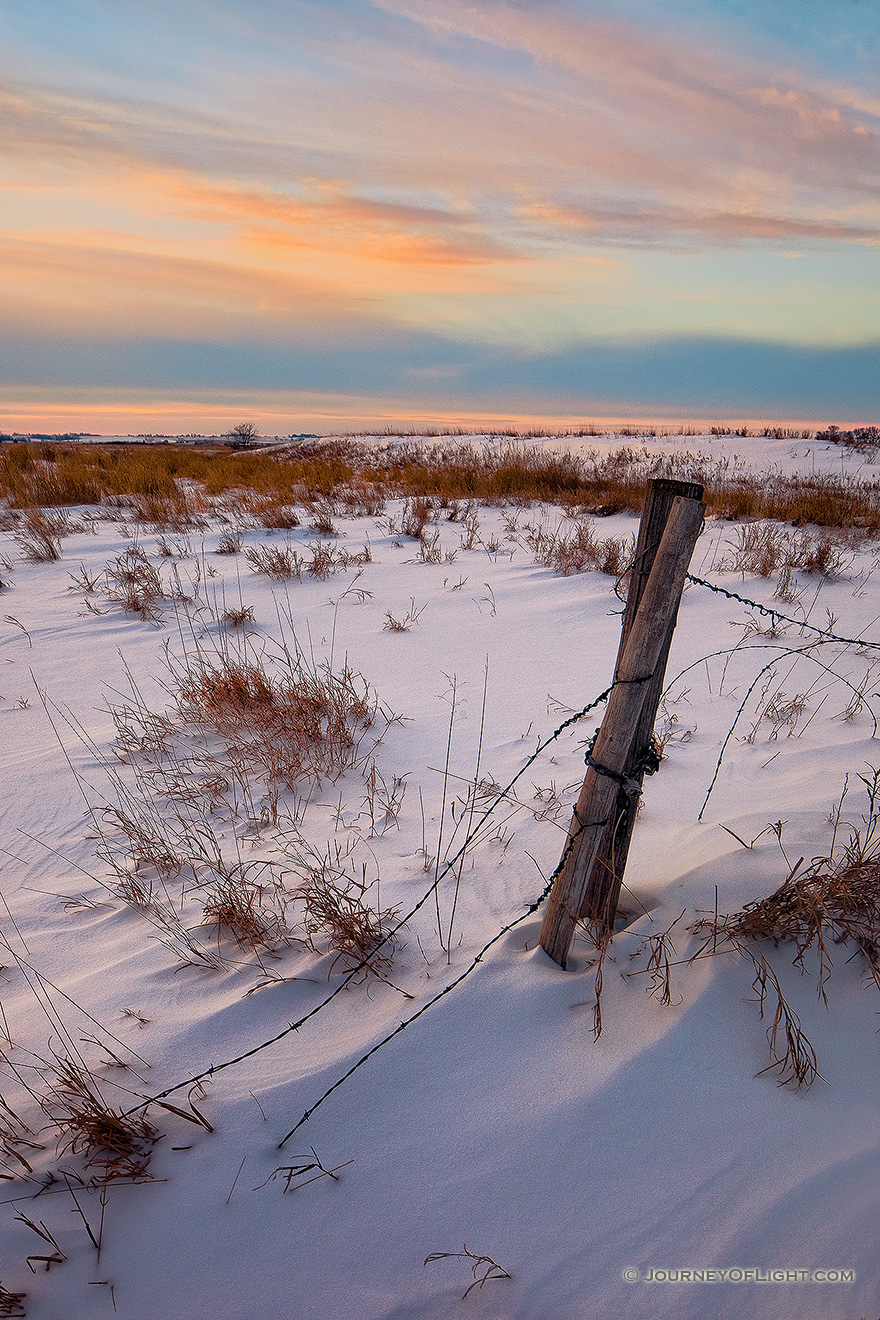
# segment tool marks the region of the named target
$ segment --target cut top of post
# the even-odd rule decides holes
[[[677,497],[701,501],[705,490],[700,483],[661,478],[648,479],[646,496],[641,517],[622,626],[623,640],[627,636],[646,585],[674,501]]]

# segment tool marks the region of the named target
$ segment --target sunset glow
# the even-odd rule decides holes
[[[675,0],[633,0],[609,12],[597,2],[468,5],[457,0],[336,0],[332,3],[109,4],[106,0],[64,0],[46,7],[11,0],[0,18],[6,56],[0,104],[0,347],[3,365],[0,428],[47,426],[135,430],[138,417],[172,416],[208,429],[244,409],[282,431],[380,417],[790,416],[854,420],[869,414],[878,395],[880,184],[880,22],[872,5],[776,5],[772,17],[750,0],[729,7]]]

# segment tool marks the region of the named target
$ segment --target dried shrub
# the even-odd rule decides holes
[[[293,787],[304,775],[336,777],[358,761],[361,740],[376,718],[379,704],[366,683],[346,666],[334,673],[329,664],[310,666],[299,652],[284,651],[273,671],[259,657],[243,652],[236,656],[224,651],[210,658],[202,653],[175,670],[178,706],[183,719],[204,726],[230,740],[278,786]]]
[[[153,1146],[158,1138],[156,1130],[142,1117],[122,1114],[105,1100],[93,1076],[81,1065],[66,1059],[58,1059],[55,1066],[55,1081],[43,1103],[45,1110],[62,1131],[64,1150],[83,1156],[87,1165],[101,1167],[101,1179],[104,1183],[118,1179],[139,1180],[149,1177],[147,1170]]]
[[[245,624],[254,622],[255,619],[253,607],[242,605],[238,607],[227,607],[223,612],[221,616],[222,621],[232,628],[242,628]]]
[[[541,528],[527,527],[524,532],[526,542],[533,551],[536,561],[566,576],[591,570],[600,572],[619,578],[628,570],[634,551],[634,537],[611,537],[603,539],[596,538],[591,521],[581,520],[576,523],[571,533],[566,535],[561,527],[550,533]]]
[[[294,578],[301,580],[303,568],[303,560],[290,545],[283,547],[266,546],[258,547],[248,547],[245,551],[245,557],[253,571],[264,574],[273,580],[282,581]]]
[[[795,946],[795,965],[803,968],[806,952],[815,948],[819,962],[819,991],[825,999],[827,980],[832,969],[831,944],[853,944],[862,954],[872,977],[880,988],[880,771],[872,769],[870,776],[858,776],[867,791],[868,805],[861,830],[851,826],[848,839],[828,857],[814,859],[804,872],[800,873],[800,861],[775,893],[747,904],[740,912],[702,921],[698,927],[709,932],[713,939],[723,938],[740,947],[766,940]]]
[[[204,905],[205,918],[231,934],[240,947],[255,953],[272,950],[289,941],[290,934],[284,922],[277,912],[264,904],[262,888],[248,880],[240,871],[236,873],[228,873],[212,886]]]
[[[128,612],[135,613],[146,621],[158,619],[160,612],[160,603],[166,595],[158,568],[152,564],[143,550],[138,545],[132,545],[108,564],[105,570],[108,595]]]
[[[30,508],[25,513],[21,522],[21,529],[15,538],[27,559],[35,563],[58,561],[61,557],[61,540],[69,531],[68,520],[65,514],[57,512],[47,512],[39,508]]]
[[[336,955],[331,965],[331,973],[341,959],[346,972],[365,962],[365,970],[387,983],[392,966],[395,942],[391,927],[396,914],[395,908],[377,912],[364,900],[370,886],[323,862],[310,871],[296,891],[295,900],[303,904],[303,924],[311,947],[317,952],[325,951]]]
[[[824,431],[818,431],[815,438],[819,441],[836,443],[859,451],[870,453],[880,447],[880,427],[873,425],[858,427],[848,430],[842,430],[836,425],[832,424]]]

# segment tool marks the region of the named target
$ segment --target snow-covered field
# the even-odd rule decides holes
[[[377,517],[335,518],[337,535],[245,529],[240,554],[215,553],[228,525],[164,537],[126,524],[123,510],[81,512],[57,562],[28,563],[10,530],[3,534],[2,651],[2,1029],[8,1040],[1,1096],[31,1130],[7,1116],[0,1218],[3,1281],[36,1320],[83,1320],[115,1313],[133,1320],[434,1320],[456,1314],[530,1320],[680,1317],[865,1318],[877,1315],[877,990],[854,946],[834,946],[827,1007],[818,995],[814,955],[797,971],[791,946],[762,948],[816,1053],[821,1078],[802,1090],[777,1085],[767,1038],[776,1000],[760,1016],[751,961],[734,950],[686,963],[703,942],[693,923],[772,893],[798,860],[828,855],[842,790],[837,845],[864,828],[865,785],[880,762],[875,726],[880,650],[833,642],[692,584],[683,597],[658,729],[667,744],[659,772],[647,780],[627,873],[626,920],[604,963],[601,1037],[594,1039],[595,958],[583,937],[566,973],[536,949],[540,913],[514,926],[460,984],[362,1065],[278,1148],[300,1117],[362,1056],[468,968],[479,950],[526,909],[558,861],[599,710],[570,727],[500,796],[544,738],[609,684],[623,609],[611,578],[593,572],[562,577],[534,561],[528,527],[555,528],[564,515],[553,509],[475,509],[469,525],[438,510],[434,564],[400,531],[400,501]],[[222,668],[224,660],[257,663],[265,674],[361,675],[378,707],[347,771],[273,791],[260,770],[236,768],[233,733],[210,733],[175,704],[183,677]],[[145,1180],[88,1190],[95,1172],[41,1108],[64,1057],[89,1068],[108,1103],[123,1111],[275,1038],[339,988],[347,968],[296,894],[318,874],[378,911],[405,914],[429,896],[398,934],[384,979],[361,975],[301,1027],[192,1088],[182,1085],[146,1115],[159,1134]],[[777,582],[733,570],[738,526],[709,520],[692,560],[693,573],[838,635],[880,643],[877,545],[848,550],[836,579],[794,575],[787,603],[772,596]],[[793,470],[858,471],[864,459],[815,443],[699,437],[651,442]],[[248,565],[246,549],[293,549],[309,564],[318,543],[361,560],[328,575],[274,582]],[[164,593],[147,619],[125,611],[103,571],[138,548],[161,575]],[[257,893],[264,941],[250,948],[203,912],[224,876]],[[161,831],[183,868],[136,865],[113,808]],[[671,1003],[649,968],[650,938],[672,925]],[[645,1277],[678,1270],[734,1270],[733,1279],[699,1282]],[[622,514],[596,522],[597,537],[633,535],[638,520]],[[848,1281],[814,1282],[821,1270],[853,1272]],[[234,629],[221,615],[250,609],[253,617]],[[771,1270],[800,1271],[799,1280],[765,1281]]]

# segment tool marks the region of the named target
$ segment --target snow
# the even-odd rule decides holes
[[[827,1008],[817,995],[816,965],[793,969],[791,948],[763,948],[816,1051],[822,1079],[799,1091],[777,1085],[756,1000],[752,965],[734,951],[673,968],[671,1004],[652,994],[643,939],[669,928],[678,960],[700,947],[689,927],[715,908],[729,913],[777,888],[795,861],[829,853],[832,810],[849,775],[843,831],[865,808],[858,776],[880,762],[870,711],[877,652],[827,643],[810,656],[785,655],[808,640],[800,629],[746,637],[749,610],[695,585],[684,596],[667,674],[671,739],[659,772],[647,780],[627,872],[627,921],[605,961],[601,1037],[593,1039],[595,954],[582,938],[565,973],[536,948],[540,913],[513,927],[461,984],[357,1070],[283,1147],[277,1144],[336,1079],[469,965],[477,952],[534,899],[558,860],[599,709],[552,742],[516,784],[521,805],[500,803],[463,866],[449,963],[440,945],[433,897],[402,931],[388,983],[357,980],[299,1030],[210,1079],[193,1099],[214,1132],[154,1107],[153,1183],[110,1187],[99,1261],[63,1182],[31,1201],[37,1184],[20,1177],[2,1183],[3,1285],[27,1293],[32,1320],[84,1320],[117,1313],[129,1319],[430,1320],[460,1313],[523,1320],[582,1320],[582,1316],[852,1318],[876,1311],[876,989],[851,949],[835,947]],[[11,1040],[44,1059],[64,1049],[16,955],[45,977],[44,993],[121,1109],[251,1049],[305,1014],[341,983],[343,965],[296,942],[265,964],[284,979],[247,995],[264,978],[254,958],[226,939],[221,971],[182,965],[142,914],[107,893],[110,869],[95,856],[95,819],[134,770],[114,757],[111,707],[131,698],[131,679],[152,710],[170,709],[168,658],[212,650],[234,635],[217,619],[226,602],[253,606],[249,645],[270,656],[294,638],[313,662],[349,663],[396,716],[372,756],[386,781],[406,777],[399,822],[371,832],[363,774],[354,769],[312,792],[299,828],[319,853],[338,844],[350,873],[381,879],[368,901],[407,912],[432,884],[421,847],[436,855],[445,787],[444,852],[463,813],[482,738],[480,778],[506,785],[545,737],[610,683],[622,610],[611,579],[592,572],[562,578],[537,563],[497,510],[479,509],[481,543],[463,550],[461,522],[437,522],[447,563],[417,562],[418,543],[388,529],[401,507],[392,501],[382,517],[337,518],[336,548],[370,546],[373,561],[322,580],[271,583],[237,556],[215,554],[222,527],[166,538],[176,555],[160,559],[157,534],[138,528],[137,542],[169,581],[172,561],[195,601],[164,600],[158,620],[142,620],[99,593],[88,609],[70,574],[99,571],[132,544],[132,529],[101,517],[65,539],[58,563],[26,563],[7,530],[2,669],[3,852],[0,856],[5,952],[0,997]],[[645,444],[790,471],[860,471],[865,458],[815,443],[701,436],[646,440]],[[876,547],[865,545],[840,580],[823,582],[811,620],[880,643]],[[847,1269],[854,1282],[625,1282],[625,1269]],[[798,614],[773,598],[774,582],[717,570],[736,525],[708,522],[691,568],[743,596]],[[792,731],[759,716],[763,679],[746,703],[701,816],[722,744],[752,681],[775,656],[772,692],[810,697]],[[423,1260],[466,1245],[510,1272],[461,1298],[473,1278],[466,1259]],[[32,1276],[24,1258],[49,1251],[15,1213],[46,1223],[68,1259]],[[58,1157],[48,1122],[34,1107],[46,1149],[28,1156],[38,1178],[59,1166],[84,1172],[73,1153]],[[340,1173],[289,1191],[272,1171],[314,1158]],[[247,530],[243,544],[309,546],[319,538],[301,527],[289,533]],[[237,844],[245,860],[275,857],[276,832],[268,825]],[[596,523],[598,536],[633,534],[638,520],[621,514]],[[103,1066],[93,1034],[130,1060],[134,1072]],[[437,890],[444,933],[449,926],[455,873]],[[241,825],[216,812],[215,827],[227,846]],[[421,613],[406,633],[382,626],[413,608]],[[92,1224],[101,1217],[97,1192],[79,1195]],[[18,1106],[21,1091],[6,1069],[2,1097]],[[866,702],[847,719],[852,693],[867,677]],[[450,776],[443,780],[454,688]],[[807,610],[817,583],[801,577]],[[516,510],[519,529],[542,513]],[[188,1109],[186,1087],[169,1100]]]

